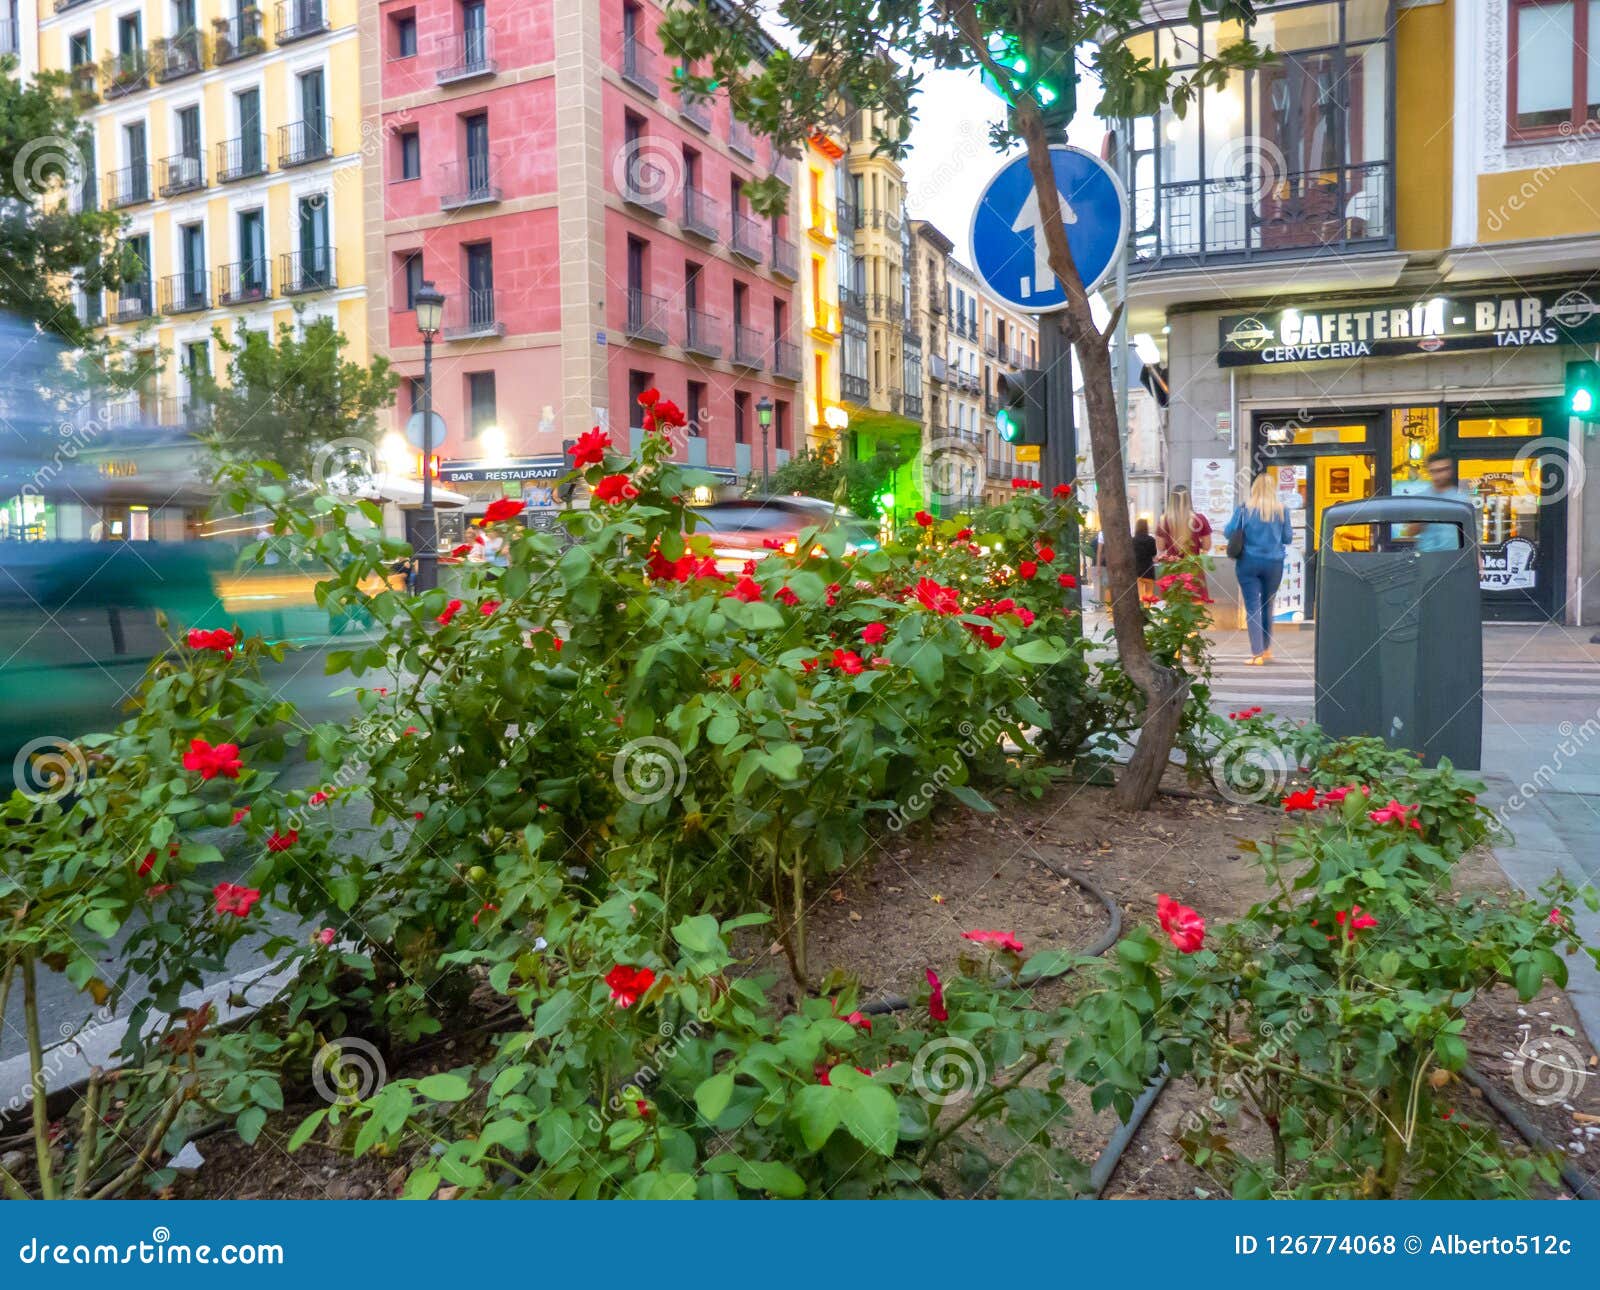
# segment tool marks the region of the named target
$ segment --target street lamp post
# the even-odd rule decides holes
[[[429,281],[423,281],[415,295],[414,302],[416,326],[423,339],[424,351],[424,367],[422,389],[422,491],[421,508],[416,531],[419,549],[416,553],[418,591],[424,593],[437,587],[437,519],[434,505],[432,481],[433,431],[432,386],[432,353],[434,337],[440,329],[445,296]]]
[[[773,419],[773,404],[769,396],[763,395],[757,403],[758,420],[761,431],[763,492],[770,492],[769,455],[768,449],[769,441],[769,434]]]

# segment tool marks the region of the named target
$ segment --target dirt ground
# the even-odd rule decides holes
[[[1044,861],[1083,874],[1120,906],[1126,923],[1153,922],[1157,892],[1166,892],[1218,923],[1242,915],[1263,892],[1260,876],[1238,840],[1264,838],[1283,822],[1280,812],[1179,792],[1132,820],[1114,810],[1108,789],[1068,783],[1058,785],[1037,802],[1001,797],[995,815],[951,811],[924,831],[885,835],[867,860],[814,894],[809,919],[809,966],[817,979],[832,965],[858,977],[863,999],[916,992],[928,966],[949,973],[962,949],[961,932],[977,928],[1013,932],[1029,949],[1090,947],[1109,926],[1105,909],[1074,882],[1057,876]],[[1552,989],[1524,1006],[1509,989],[1491,993],[1471,1006],[1468,1036],[1474,1064],[1587,1176],[1600,1175],[1600,1066],[1562,993]],[[309,1100],[272,1117],[255,1149],[230,1134],[215,1134],[197,1144],[207,1159],[199,1178],[176,1183],[174,1196],[379,1198],[398,1194],[407,1171],[396,1161],[370,1158],[354,1161],[316,1140],[291,1156],[282,1149],[292,1131],[320,1102]],[[1174,1138],[1177,1127],[1199,1102],[1199,1093],[1176,1081],[1163,1093],[1122,1158],[1105,1195],[1130,1198],[1226,1196],[1225,1183],[1186,1163]],[[1094,1160],[1117,1125],[1112,1113],[1092,1114],[1083,1099],[1060,1136],[1083,1159]],[[418,1075],[470,1062],[484,1038],[467,1035],[440,1043],[404,1064],[404,1074]],[[779,1001],[797,994],[781,953],[752,940],[746,971],[779,977]],[[1505,883],[1488,853],[1464,860],[1458,882],[1465,888],[1499,888]],[[1476,1090],[1458,1082],[1460,1113],[1512,1132]],[[1234,1136],[1242,1149],[1261,1150],[1266,1131],[1246,1120]],[[1071,979],[1041,988],[1042,1000],[1071,989]]]

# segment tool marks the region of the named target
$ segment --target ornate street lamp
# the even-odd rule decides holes
[[[422,499],[416,534],[418,540],[417,563],[417,590],[424,593],[437,586],[437,519],[434,505],[432,482],[433,432],[432,384],[432,352],[434,338],[441,328],[445,297],[431,281],[423,281],[414,297],[415,321],[424,343],[424,367],[422,391]]]

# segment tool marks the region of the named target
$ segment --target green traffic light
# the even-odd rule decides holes
[[[1009,408],[1001,408],[996,415],[996,424],[1002,438],[1008,443],[1015,442],[1019,435],[1021,427]]]
[[[885,510],[892,510],[895,505],[895,495],[891,492],[886,492],[879,495],[877,499],[880,507]]]
[[[1573,394],[1571,402],[1571,412],[1576,415],[1585,415],[1595,410],[1595,399],[1594,392],[1585,388],[1579,388]]]

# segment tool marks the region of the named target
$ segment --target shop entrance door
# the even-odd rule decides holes
[[[1320,553],[1322,515],[1329,506],[1372,496],[1378,491],[1377,477],[1387,431],[1381,416],[1356,414],[1315,421],[1294,420],[1281,422],[1269,416],[1257,419],[1257,464],[1276,476],[1278,492],[1288,508],[1295,539],[1286,556],[1284,577],[1275,604],[1275,618],[1283,622],[1310,621],[1314,615],[1317,564]],[[1341,550],[1359,549],[1352,544],[1366,539],[1353,533],[1341,534]]]

